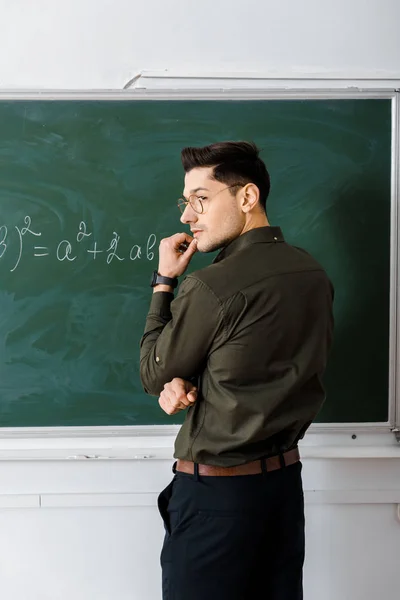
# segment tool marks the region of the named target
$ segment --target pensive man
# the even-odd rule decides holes
[[[158,271],[153,274],[152,285],[154,291],[141,344],[141,381],[146,392],[159,397],[160,406],[169,416],[186,410],[185,420],[176,439],[172,481],[160,495],[158,505],[167,530],[161,555],[164,600],[300,600],[302,596],[302,573],[304,558],[304,507],[298,443],[317,414],[326,396],[321,380],[326,366],[333,330],[333,288],[323,268],[305,251],[287,244],[279,227],[269,225],[265,206],[270,187],[270,176],[255,144],[247,142],[222,142],[199,148],[186,148],[181,152],[185,178],[183,197],[178,201],[182,223],[190,227],[191,235],[180,232],[160,242]],[[185,276],[174,299],[177,278],[184,274],[195,252],[220,251],[211,265]]]

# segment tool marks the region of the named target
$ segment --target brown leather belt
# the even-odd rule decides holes
[[[199,471],[199,475],[206,476],[225,476],[248,475],[259,474],[263,472],[262,465],[263,460],[268,472],[277,470],[285,466],[289,466],[300,461],[300,455],[297,447],[284,453],[280,457],[279,455],[261,459],[240,465],[231,467],[223,467],[201,464],[198,465]],[[194,475],[194,462],[185,460],[178,459],[176,465],[176,471]]]

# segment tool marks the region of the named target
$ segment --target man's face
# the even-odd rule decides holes
[[[207,168],[195,168],[186,174],[183,196],[187,199],[191,196],[197,196],[203,204],[204,212],[200,214],[194,211],[189,203],[180,219],[182,223],[189,225],[193,236],[197,239],[199,252],[211,252],[227,245],[241,234],[245,223],[245,216],[240,208],[239,199],[240,189],[236,196],[232,195],[232,189],[227,189],[228,185],[212,179],[213,167]]]

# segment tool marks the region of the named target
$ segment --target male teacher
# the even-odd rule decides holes
[[[160,495],[158,505],[167,531],[161,556],[164,600],[301,600],[304,555],[304,507],[298,443],[323,404],[324,392],[321,378],[326,366],[332,335],[332,286],[322,267],[307,252],[287,244],[279,227],[270,226],[265,209],[270,187],[269,175],[256,146],[247,142],[223,142],[200,148],[186,148],[181,152],[185,178],[183,197],[178,201],[182,223],[189,226],[192,235],[180,232],[160,242],[158,271],[153,274],[152,285],[154,291],[141,344],[141,380],[146,392],[159,397],[159,405],[169,416],[186,410],[185,420],[175,441],[174,479]],[[174,299],[178,279],[186,270],[195,251],[208,252],[220,250],[212,264],[185,277]]]

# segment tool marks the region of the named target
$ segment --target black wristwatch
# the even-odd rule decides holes
[[[178,279],[177,277],[173,278],[167,277],[161,275],[155,270],[152,274],[150,286],[153,287],[160,284],[171,286],[172,288],[176,288],[178,284]]]

